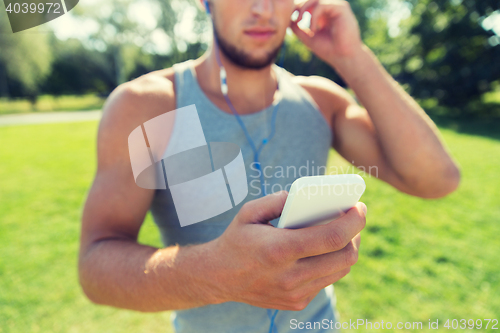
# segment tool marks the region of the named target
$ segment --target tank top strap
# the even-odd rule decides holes
[[[198,87],[194,73],[193,60],[188,60],[181,63],[178,63],[173,65],[175,81],[174,83],[175,87],[176,100],[177,104],[177,108],[185,106],[183,102],[189,99],[194,95],[198,95],[198,91],[194,94],[193,88],[195,91]]]

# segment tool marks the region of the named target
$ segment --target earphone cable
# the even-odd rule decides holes
[[[220,58],[218,42],[214,31],[214,40],[216,60],[219,66],[220,70],[221,91],[225,100],[238,122],[254,154],[254,162],[259,172],[259,174],[262,196],[266,196],[264,177],[259,158],[261,152],[264,147],[275,135],[275,129],[277,110],[281,102],[281,95],[279,89],[279,74],[276,72],[277,78],[276,90],[278,94],[279,101],[274,105],[271,120],[271,127],[269,136],[263,139],[258,149],[256,147],[249,133],[240,116],[233,105],[228,96],[227,74],[223,66]],[[274,333],[277,329],[275,325],[275,319],[279,310],[274,310],[273,314],[270,308],[266,310],[270,321],[269,333]],[[282,69],[283,66],[285,50],[285,43],[283,43],[279,64]],[[205,0],[205,5],[207,9],[207,13],[210,14],[209,6],[207,0]]]

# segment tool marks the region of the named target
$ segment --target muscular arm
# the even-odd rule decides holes
[[[320,77],[300,78],[299,82],[315,99],[330,123],[334,133],[333,146],[347,161],[392,185],[405,193],[426,198],[434,198],[443,196],[455,190],[459,183],[460,175],[458,168],[447,151],[435,125],[416,102],[411,98],[383,68],[370,51],[366,47],[359,58],[346,60],[342,65],[337,65],[342,76],[353,90],[364,107],[359,106],[349,93],[332,81]]]
[[[164,98],[156,92],[150,92],[132,83],[118,88],[111,96],[106,104],[98,135],[98,167],[96,176],[83,211],[79,263],[79,272],[80,282],[84,292],[95,303],[142,311],[157,311],[188,308],[217,302],[215,295],[217,289],[209,275],[210,258],[209,254],[212,243],[182,247],[175,246],[162,249],[137,244],[138,233],[153,196],[153,191],[140,188],[135,184],[129,160],[127,140],[131,131],[152,116],[154,112],[159,114],[175,108],[168,96]],[[171,85],[155,82],[156,87],[172,91]],[[156,104],[162,107],[155,110]]]
[[[380,177],[406,193],[429,198],[440,197],[454,191],[458,185],[460,176],[458,168],[451,158],[439,136],[438,130],[432,121],[421,108],[384,69],[369,49],[365,45],[356,57],[340,60],[336,67],[366,109],[362,109],[353,101],[346,97],[345,109],[334,114],[335,129],[338,139],[335,145],[339,152],[349,160],[353,160],[366,167],[373,165],[380,166],[378,171]]]
[[[308,0],[297,5],[299,12],[298,19],[291,23],[291,28],[300,40],[318,56],[334,68],[355,93],[365,109],[359,107],[345,91],[332,82],[325,79],[314,78],[304,83],[318,102],[323,112],[332,124],[335,136],[334,146],[341,155],[357,166],[363,167],[400,190],[413,195],[429,198],[441,197],[455,190],[458,185],[460,177],[458,169],[443,145],[435,125],[415,101],[410,97],[384,69],[368,47],[362,43],[358,23],[347,1],[337,0]],[[302,30],[297,24],[305,11],[311,12],[311,28]]]

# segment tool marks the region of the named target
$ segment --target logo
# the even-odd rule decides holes
[[[4,2],[13,33],[25,30],[45,23],[55,19],[65,14],[75,7],[78,4],[79,0],[20,0],[16,1],[12,0],[4,0]]]
[[[195,105],[194,104],[157,116],[134,129],[128,138],[129,153],[135,182],[139,187],[147,189],[169,189],[171,193],[181,227],[200,222],[228,211],[243,201],[248,194],[248,188],[247,177],[243,158],[240,148],[236,144],[228,142],[213,142],[207,143]]]

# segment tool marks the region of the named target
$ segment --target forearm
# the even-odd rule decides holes
[[[211,242],[203,244],[183,247],[178,246],[159,249],[138,244],[129,240],[111,239],[97,242],[88,247],[86,251],[81,253],[79,265],[80,282],[85,293],[94,303],[141,311],[150,312],[189,308],[222,302],[218,293],[217,281],[210,256]]]
[[[437,128],[421,107],[402,88],[386,71],[368,47],[364,46],[354,57],[335,60],[331,64],[353,90],[361,103],[367,110],[374,125],[380,147],[387,162],[395,173],[403,180],[414,186],[428,186],[422,176],[426,174],[426,179],[434,185],[440,185],[428,175],[436,175],[440,182],[443,176],[454,178],[458,171],[440,139]]]

